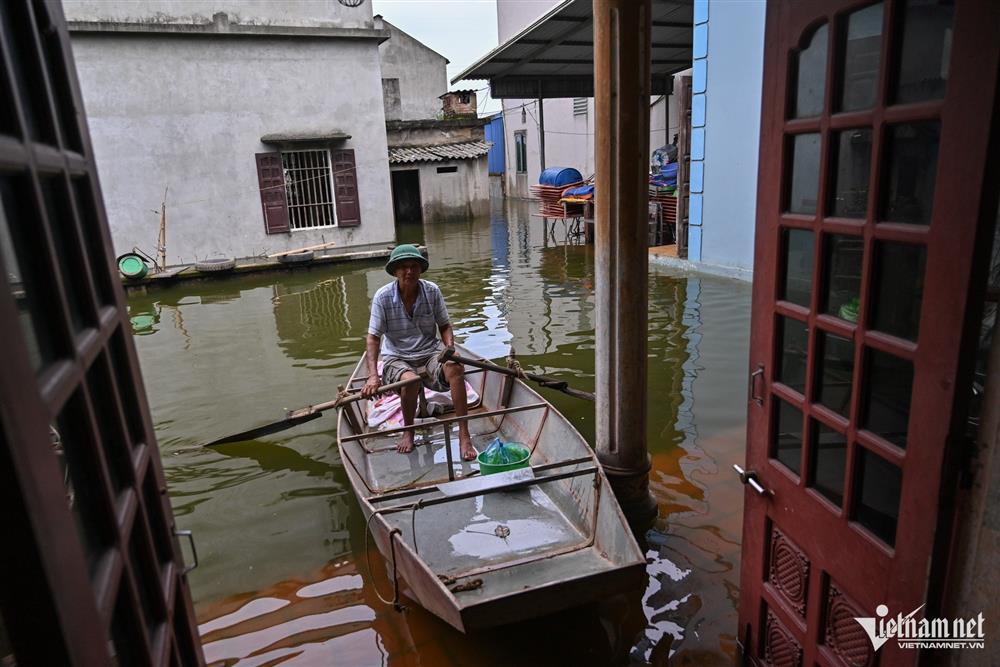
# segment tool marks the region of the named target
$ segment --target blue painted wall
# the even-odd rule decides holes
[[[505,170],[505,155],[504,138],[503,117],[503,113],[497,113],[492,118],[491,123],[485,126],[485,130],[486,140],[493,143],[488,154],[488,170],[490,175],[499,174],[503,174]]]
[[[763,60],[765,2],[725,2],[718,0],[695,0],[693,103],[692,166],[689,244],[689,256],[706,264],[746,272],[752,271],[754,242]]]

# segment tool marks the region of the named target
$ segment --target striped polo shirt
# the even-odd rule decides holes
[[[412,316],[407,314],[398,287],[398,281],[393,281],[378,290],[373,299],[368,334],[381,338],[381,353],[383,357],[397,357],[409,360],[416,360],[425,358],[435,353],[438,342],[438,328],[449,324],[449,315],[440,290],[434,282],[419,279],[420,290],[414,303]]]

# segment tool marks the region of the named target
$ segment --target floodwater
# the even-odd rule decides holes
[[[209,664],[268,665],[483,665],[578,664],[730,664],[734,657],[743,489],[730,465],[744,460],[750,288],[741,282],[680,274],[651,266],[649,278],[649,448],[652,458],[650,487],[659,504],[659,518],[646,538],[649,580],[643,590],[627,591],[603,603],[478,634],[464,636],[413,604],[400,613],[379,601],[392,591],[376,552],[366,565],[364,521],[336,452],[333,414],[262,440],[204,449],[198,443],[282,417],[282,411],[330,399],[348,378],[364,348],[371,295],[390,279],[379,263],[368,262],[185,284],[130,297],[131,315],[154,314],[154,327],[135,336],[177,523],[194,531],[200,564],[189,576]],[[499,360],[512,345],[525,369],[567,380],[580,389],[594,390],[594,248],[567,242],[559,223],[551,236],[523,202],[498,203],[489,220],[400,228],[399,239],[427,244],[432,268],[426,277],[442,287],[458,340],[477,354]],[[593,443],[593,404],[549,391],[545,395]]]

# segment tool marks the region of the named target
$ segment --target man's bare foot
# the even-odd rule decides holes
[[[400,453],[408,453],[412,451],[414,447],[414,438],[413,431],[408,431],[403,433],[398,445],[396,447],[396,451]]]
[[[461,456],[464,461],[471,461],[476,459],[477,455],[476,451],[471,442],[471,439],[465,438],[467,439],[461,439]]]

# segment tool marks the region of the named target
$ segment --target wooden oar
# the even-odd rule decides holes
[[[324,411],[341,407],[364,398],[360,391],[354,393],[346,394],[333,400],[287,412],[283,419],[205,443],[203,447],[208,447],[254,439],[271,434],[311,421],[320,417]],[[388,392],[419,381],[419,377],[380,386],[376,394]]]
[[[516,370],[485,361],[480,361],[456,355],[453,348],[446,348],[439,356],[439,360],[443,363],[449,360],[473,367],[508,375],[515,377],[523,377],[533,381],[543,387],[559,391],[575,397],[595,402],[595,394],[569,387],[567,382],[541,375],[526,372],[520,373]]]

